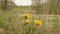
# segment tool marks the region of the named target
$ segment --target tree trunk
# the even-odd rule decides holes
[[[1,0],[2,9],[4,10],[7,9],[7,0]]]

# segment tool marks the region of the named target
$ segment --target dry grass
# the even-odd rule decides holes
[[[20,11],[16,11],[16,13],[13,9],[13,11],[6,11],[0,10],[0,34],[22,34],[23,26],[23,22],[24,18],[22,17],[22,13]],[[30,27],[32,28],[36,26],[37,27],[36,25],[32,24],[33,22],[33,20],[38,19],[40,19],[42,22],[44,24],[37,29],[36,28],[37,31],[33,34],[60,34],[60,16],[54,15],[46,15],[34,14],[30,14],[32,18],[28,20],[32,21],[31,22],[31,24],[28,24],[27,27],[29,26]],[[33,27],[31,27],[31,26],[32,26]]]

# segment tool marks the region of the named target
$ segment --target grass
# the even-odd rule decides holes
[[[24,20],[21,15],[23,14],[20,12],[14,12],[9,10],[5,11],[4,10],[0,10],[0,30],[1,34],[2,34],[2,32],[5,32],[3,34],[22,34],[23,26],[22,28],[23,24],[23,20]],[[60,17],[59,19],[60,16],[56,16],[50,15],[52,16],[47,15],[49,16],[45,15],[34,14],[30,14],[32,18],[28,20],[31,20],[32,23],[27,26],[33,26],[34,27],[36,25],[32,25],[33,22],[32,21],[36,19],[40,19],[43,23],[43,25],[39,27],[40,28],[35,30],[38,30],[34,33],[36,34],[59,34],[60,32],[60,28],[59,30],[60,26],[60,19],[59,21]],[[36,26],[36,27],[37,27],[38,26]],[[1,31],[1,30],[2,30],[2,31]]]

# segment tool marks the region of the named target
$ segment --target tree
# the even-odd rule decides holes
[[[60,5],[59,2],[60,4],[60,0],[49,0],[49,13],[52,14],[59,14],[60,13],[59,9]]]
[[[32,4],[33,8],[36,12],[38,15],[40,12],[40,7],[41,3],[40,5],[41,1],[42,0],[32,0]]]
[[[5,10],[7,7],[7,0],[1,0],[1,4],[3,9]]]

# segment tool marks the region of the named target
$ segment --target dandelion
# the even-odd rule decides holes
[[[30,18],[30,15],[26,13],[26,14],[21,15],[25,17],[25,19]]]
[[[34,23],[37,25],[42,25],[42,21],[38,20],[34,20]]]
[[[25,25],[30,23],[30,20],[25,20],[24,23]]]

